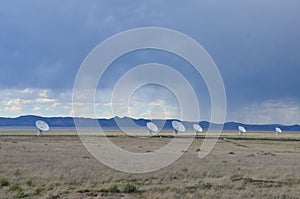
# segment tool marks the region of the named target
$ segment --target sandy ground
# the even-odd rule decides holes
[[[130,174],[116,171],[100,163],[89,154],[77,136],[71,136],[75,132],[65,132],[68,136],[47,136],[39,138],[17,132],[18,136],[8,136],[3,131],[0,140],[0,198],[140,198],[299,198],[300,188],[300,143],[298,134],[278,137],[274,135],[248,135],[242,139],[237,136],[224,135],[228,140],[220,139],[212,152],[202,160],[197,157],[203,138],[195,139],[193,144],[187,152],[178,160],[168,167],[155,172],[143,174]],[[172,138],[149,138],[145,139],[129,137],[110,137],[111,141],[128,151],[141,152],[148,152],[156,150],[168,143]]]

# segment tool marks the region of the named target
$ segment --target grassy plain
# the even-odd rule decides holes
[[[129,174],[114,170],[100,163],[89,154],[74,131],[49,131],[44,137],[36,137],[33,131],[0,131],[0,198],[143,198],[299,198],[300,188],[300,134],[287,134],[277,135],[269,133],[251,133],[241,136],[228,132],[223,133],[220,139],[211,153],[203,159],[198,159],[198,152],[203,141],[203,136],[195,139],[189,150],[184,152],[183,156],[171,165],[158,171],[144,174]],[[154,151],[167,144],[172,138],[168,137],[172,132],[164,132],[156,137],[144,139],[134,137],[120,136],[120,132],[107,132],[112,142],[129,151],[140,152],[147,152]]]

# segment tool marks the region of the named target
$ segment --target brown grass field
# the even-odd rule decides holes
[[[192,145],[179,160],[167,167],[155,172],[143,174],[129,174],[114,170],[100,163],[89,154],[74,131],[51,131],[42,137],[36,137],[33,131],[0,131],[0,198],[122,198],[300,198],[300,134],[287,133],[280,135],[269,133],[248,133],[240,137],[234,133],[223,133],[217,144],[211,153],[203,159],[198,159],[198,152],[203,141],[203,136],[194,140]],[[111,140],[119,146],[129,151],[140,152],[147,152],[156,150],[168,143],[172,138],[164,136],[171,132],[162,132],[162,138],[157,137],[145,139],[125,136],[117,136],[119,132],[108,132]]]

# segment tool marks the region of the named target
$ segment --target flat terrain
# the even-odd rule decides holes
[[[248,134],[240,137],[232,133],[225,133],[210,154],[202,160],[197,157],[203,138],[195,139],[193,144],[187,152],[178,160],[168,167],[155,172],[144,174],[129,174],[116,171],[100,163],[90,155],[74,132],[68,131],[49,132],[45,137],[37,137],[28,131],[2,132],[0,134],[0,198],[116,198],[299,198],[300,188],[300,134],[285,134],[281,135],[269,134]],[[165,145],[172,139],[167,137],[143,138],[124,137],[110,137],[111,141],[128,151],[141,152],[148,152],[156,150]],[[192,138],[179,138],[183,140]]]

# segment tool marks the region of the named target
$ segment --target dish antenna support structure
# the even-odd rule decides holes
[[[146,125],[149,131],[149,136],[152,137],[153,136],[153,132],[157,132],[158,131],[158,127],[156,126],[157,125],[151,122],[147,122]]]
[[[35,123],[36,128],[38,129],[37,136],[42,136],[45,131],[46,133],[49,129],[49,125],[45,122],[41,120],[37,120]]]
[[[199,135],[197,134],[203,132],[203,128],[198,124],[193,124],[193,128],[196,132],[196,135]]]
[[[283,132],[282,131],[279,127],[276,127],[275,130],[276,135],[278,135]]]
[[[177,121],[172,121],[172,125],[174,132],[173,136],[175,137],[178,136],[178,132],[184,132],[185,131],[185,127],[181,122]]]
[[[242,134],[247,132],[245,128],[242,126],[238,126],[239,134],[240,135],[244,135]]]

